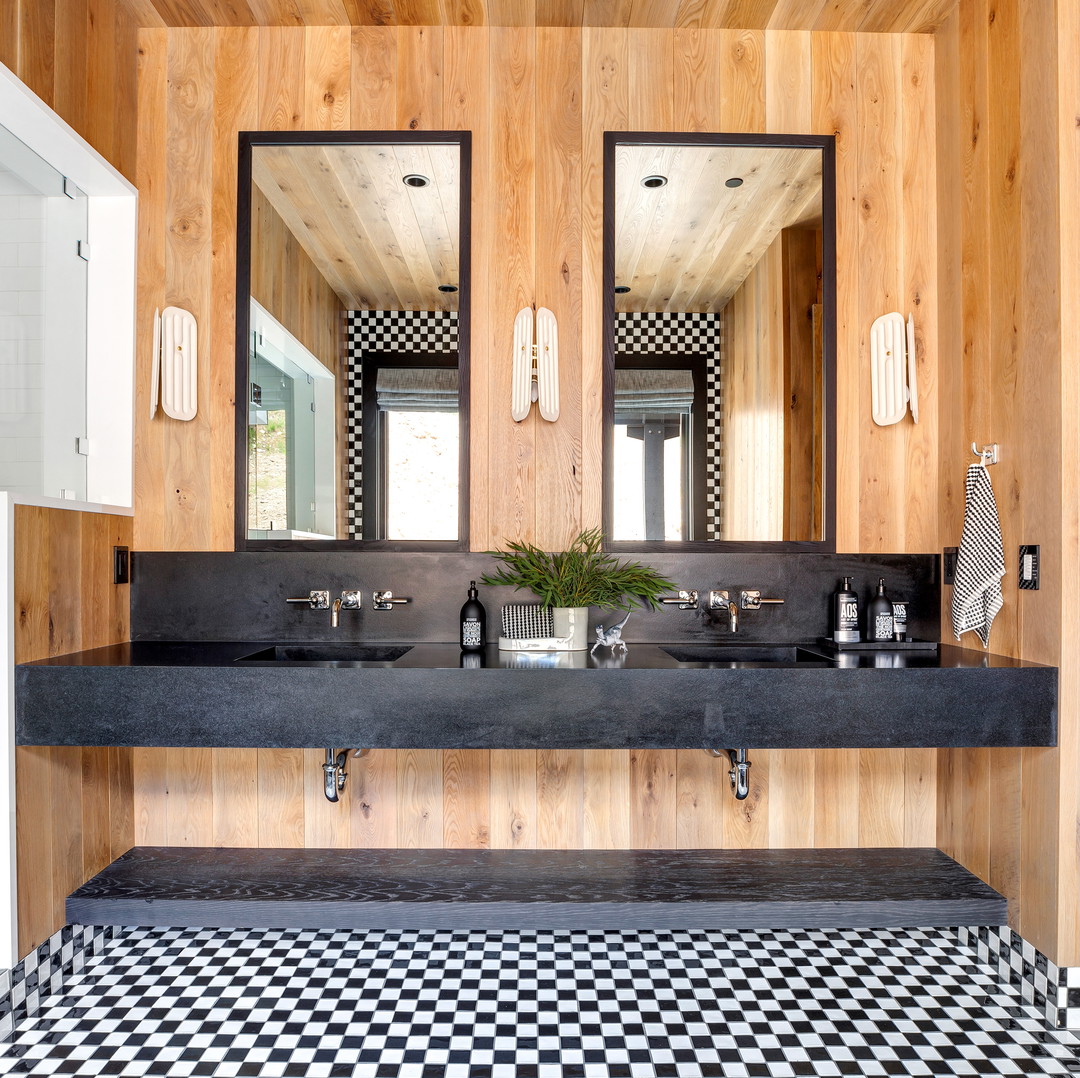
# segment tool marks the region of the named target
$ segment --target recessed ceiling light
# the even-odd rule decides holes
[[[429,178],[420,174],[406,174],[403,178],[402,182],[406,185],[415,188],[422,188],[428,186],[430,182]]]
[[[456,293],[458,290],[458,286],[450,284],[442,284],[438,286],[438,290],[443,293]]]
[[[736,188],[742,185],[745,181],[740,177],[731,177],[725,181],[725,185],[729,188]]]
[[[668,177],[661,175],[655,174],[644,177],[641,181],[642,186],[649,189],[655,189],[665,186],[668,182]]]
[[[615,294],[626,294],[630,292],[631,288],[625,285],[617,285],[614,289]]]

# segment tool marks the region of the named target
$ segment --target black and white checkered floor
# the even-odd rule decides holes
[[[0,1073],[43,1075],[371,1076],[375,1078],[665,1076],[987,1075],[1080,1073],[1080,1038],[1049,1029],[948,930],[757,932],[333,932],[125,929],[34,1017],[22,1022],[0,1059]]]

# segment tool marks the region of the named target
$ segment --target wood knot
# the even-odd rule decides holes
[[[409,126],[408,124],[410,130],[417,130],[419,127],[419,122],[417,118],[414,118],[409,121]]]
[[[335,98],[333,92],[327,91],[323,96],[323,101],[327,106],[332,107],[335,103]]]

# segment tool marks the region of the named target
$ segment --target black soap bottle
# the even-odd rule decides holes
[[[884,578],[879,578],[877,592],[869,604],[867,616],[867,633],[869,641],[893,641],[893,610],[891,601],[886,594]]]
[[[473,652],[483,650],[486,645],[486,610],[479,600],[475,581],[471,581],[467,600],[461,609],[460,618],[460,646],[462,651]]]
[[[860,641],[859,620],[859,606],[858,597],[851,587],[851,576],[845,576],[841,587],[834,592],[832,598],[832,609],[833,641],[837,643],[848,643]]]

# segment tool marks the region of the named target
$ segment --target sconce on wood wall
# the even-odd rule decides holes
[[[538,401],[541,418],[553,422],[559,418],[558,351],[558,334],[555,314],[549,309],[542,307],[535,312],[535,344],[534,339],[534,314],[531,307],[521,309],[515,319],[512,376],[512,418],[519,423],[528,416],[533,401]]]
[[[171,418],[185,421],[193,419],[197,412],[197,325],[194,316],[186,310],[175,307],[168,307],[160,313],[155,311],[154,336],[152,352],[151,419],[155,417],[159,402],[163,412]]]

